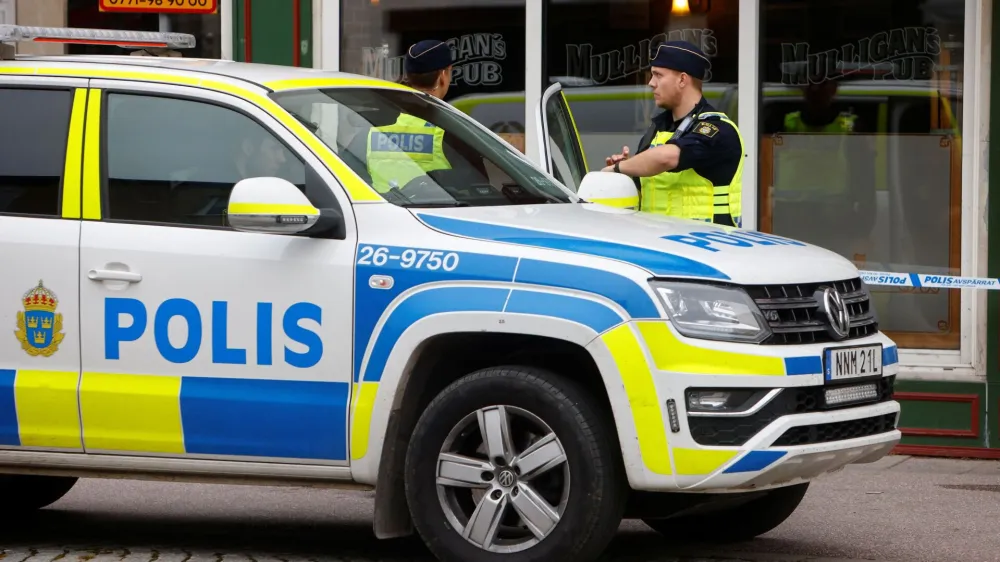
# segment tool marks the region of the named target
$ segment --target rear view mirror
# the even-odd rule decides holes
[[[637,210],[639,206],[639,195],[632,178],[621,173],[595,171],[587,173],[581,183],[577,194],[584,200],[612,207]]]
[[[235,229],[241,231],[286,234],[296,234],[310,229],[319,221],[321,213],[295,185],[283,179],[275,177],[257,177],[243,180],[235,185],[230,195],[227,212],[229,224]]]

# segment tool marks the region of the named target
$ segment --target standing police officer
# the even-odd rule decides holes
[[[367,141],[366,160],[373,187],[383,193],[396,188],[401,189],[410,181],[434,170],[451,169],[451,164],[445,155],[444,140],[444,130],[420,118],[401,112],[394,124],[369,129]],[[425,40],[410,46],[405,57],[403,83],[439,99],[443,99],[451,85],[453,61],[451,48],[445,43],[433,40]]]
[[[648,212],[733,226],[741,226],[741,183],[744,153],[743,143],[736,124],[709,104],[702,94],[702,80],[711,63],[700,49],[687,41],[669,41],[656,45],[650,54],[652,78],[649,83],[657,106],[666,110],[652,119],[650,127],[642,138],[636,155],[630,158],[626,146],[623,153],[607,158],[605,172],[612,171],[639,178],[640,210]]]

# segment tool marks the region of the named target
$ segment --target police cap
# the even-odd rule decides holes
[[[443,70],[453,63],[451,49],[446,43],[434,40],[425,40],[412,45],[409,49],[405,58],[404,71],[410,74],[417,74]]]
[[[704,78],[706,70],[712,67],[708,58],[696,45],[686,41],[666,41],[652,47],[650,55],[652,66],[666,68],[685,73],[699,80]]]

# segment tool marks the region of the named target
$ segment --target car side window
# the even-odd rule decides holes
[[[226,212],[230,193],[235,184],[244,179],[265,176],[282,178],[306,191],[306,165],[285,144],[252,118],[238,111],[208,102],[162,96],[119,93],[110,93],[107,100],[106,147],[107,188],[104,214],[110,219],[168,224],[227,227]]]
[[[72,92],[67,89],[0,88],[0,121],[3,125],[4,134],[0,134],[0,214],[60,216],[60,192],[65,164],[64,160],[72,103]]]

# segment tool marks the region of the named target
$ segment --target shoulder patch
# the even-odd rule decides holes
[[[693,132],[699,134],[703,135],[710,138],[715,136],[719,132],[719,128],[714,124],[706,122],[699,122],[695,127]]]

